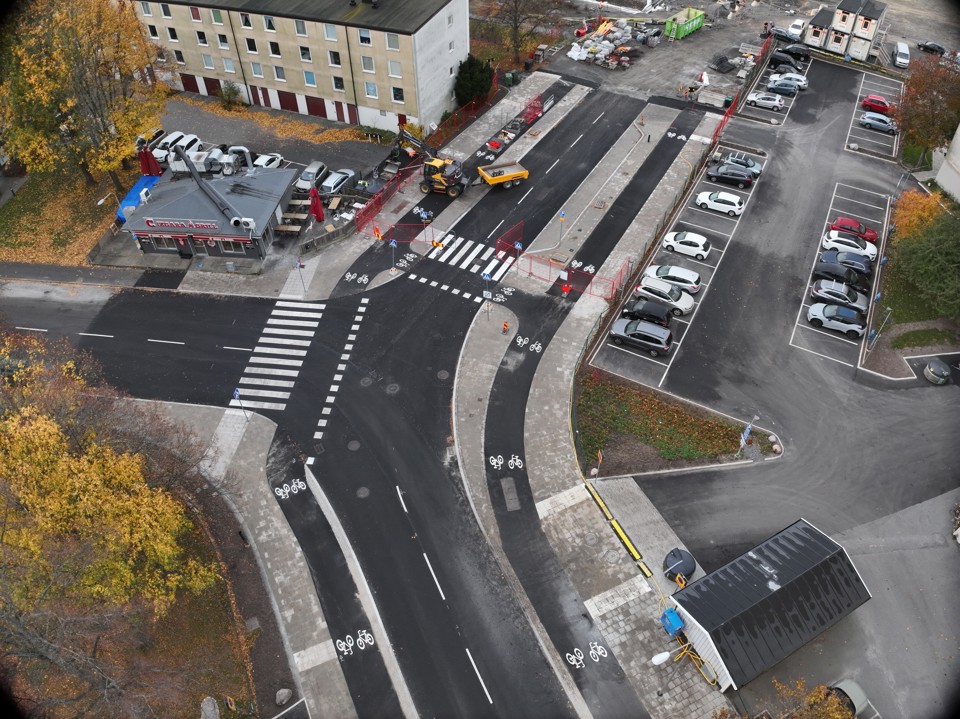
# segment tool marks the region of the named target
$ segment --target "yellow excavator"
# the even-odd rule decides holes
[[[462,163],[452,158],[441,158],[436,150],[406,130],[401,128],[398,134],[395,154],[404,151],[411,155],[420,154],[424,155],[423,168],[423,175],[420,184],[421,193],[427,194],[434,192],[446,194],[454,199],[465,191],[468,185],[464,178]]]

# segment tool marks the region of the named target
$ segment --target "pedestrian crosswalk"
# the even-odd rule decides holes
[[[326,305],[322,303],[278,299],[259,338],[242,376],[238,382],[237,392],[240,396],[231,400],[230,406],[251,409],[283,411],[298,376]]]
[[[497,252],[495,247],[456,236],[451,233],[444,237],[439,246],[435,247],[426,257],[474,273],[479,272],[484,277],[489,276],[492,281],[499,281],[506,273],[517,258],[512,254],[502,250]]]

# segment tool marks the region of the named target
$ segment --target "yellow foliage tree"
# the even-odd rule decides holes
[[[891,235],[895,242],[917,238],[921,236],[943,214],[944,210],[937,193],[928,193],[916,190],[907,190],[900,195],[894,207],[891,218],[895,230]]]
[[[14,26],[15,42],[6,41],[5,77],[0,89],[5,101],[0,107],[0,120],[4,124],[6,149],[20,159],[30,170],[46,171],[65,166],[78,168],[92,182],[94,172],[108,172],[118,192],[124,190],[115,172],[132,156],[137,136],[157,125],[165,105],[165,88],[152,80],[152,70],[159,48],[149,41],[131,3],[108,0],[30,0],[21,7],[18,21]]]

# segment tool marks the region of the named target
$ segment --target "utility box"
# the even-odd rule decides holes
[[[689,35],[703,26],[705,13],[697,9],[687,7],[666,20],[665,27],[665,34],[669,37],[679,40]]]

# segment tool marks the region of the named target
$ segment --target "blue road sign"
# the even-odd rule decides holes
[[[518,242],[515,242],[514,245],[515,248],[519,250],[522,250],[523,248],[522,243]]]
[[[488,273],[483,273],[482,275],[482,279],[487,281],[491,280],[491,275]]]
[[[397,247],[397,242],[395,239],[391,239],[389,242],[390,247],[395,248]]]
[[[233,398],[237,400],[239,400],[240,396],[240,389],[236,387],[233,393]]]
[[[565,211],[563,210],[562,209],[559,213],[559,217],[562,219],[566,218],[565,217]]]

